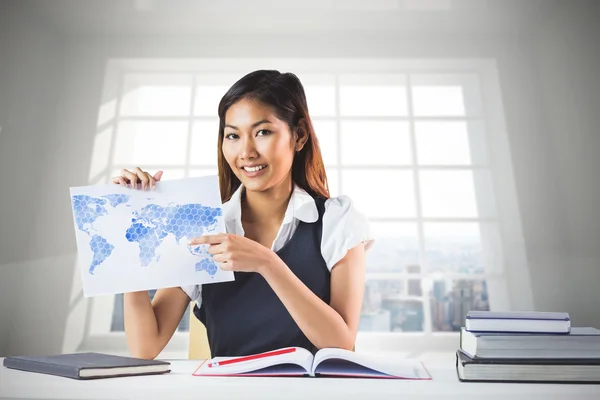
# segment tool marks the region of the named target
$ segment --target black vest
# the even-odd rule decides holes
[[[200,309],[196,304],[193,310],[194,314],[206,327],[212,357],[223,356],[240,356],[273,350],[278,348],[295,346],[305,348],[314,353],[318,350],[305,336],[282,303],[262,276],[257,273],[234,272],[235,281],[206,285],[202,286],[201,296],[202,300]],[[311,291],[329,305],[330,299],[330,273],[321,253],[322,221],[325,200],[318,197],[315,201],[318,211],[318,220],[312,224],[300,221],[291,239],[276,253],[290,269]]]

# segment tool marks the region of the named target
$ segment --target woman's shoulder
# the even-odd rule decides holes
[[[351,218],[362,218],[366,219],[366,216],[363,210],[354,202],[350,196],[346,195],[338,195],[340,196],[331,197],[325,200],[325,215],[338,217]]]
[[[339,196],[334,196],[329,198],[325,200],[325,205],[327,206],[340,207],[349,207],[353,205],[353,202],[350,196],[346,195],[337,195]]]
[[[339,195],[341,196],[331,197],[325,201],[325,211],[323,215],[323,232],[321,246],[322,253],[330,271],[338,261],[345,256],[346,252],[350,249],[361,243],[365,243],[365,249],[369,249],[373,241],[373,237],[367,216],[353,200],[347,195]]]

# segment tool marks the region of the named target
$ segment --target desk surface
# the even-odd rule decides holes
[[[191,375],[199,363],[187,360],[169,360],[172,364],[172,372],[164,375],[115,378],[81,381],[66,378],[7,369],[1,366],[3,358],[0,358],[0,398],[37,399],[206,399],[296,399],[309,400],[325,398],[330,399],[389,399],[393,398],[430,399],[445,398],[465,400],[528,399],[600,399],[600,385],[493,383],[462,383],[457,379],[454,366],[455,356],[451,353],[427,353],[420,358],[432,376],[432,381],[417,381],[337,378],[316,378],[196,377]]]

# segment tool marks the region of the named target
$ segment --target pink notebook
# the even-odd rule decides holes
[[[389,356],[377,356],[335,348],[320,349],[314,356],[310,351],[299,347],[289,347],[269,352],[240,357],[217,357],[203,362],[192,375],[197,376],[300,376],[323,377],[327,376],[369,378],[430,380],[431,378],[428,372],[419,360],[401,358]]]

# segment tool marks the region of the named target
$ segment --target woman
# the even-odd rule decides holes
[[[191,239],[190,245],[209,244],[209,251],[221,269],[234,271],[235,281],[201,286],[162,289],[157,291],[151,303],[147,290],[124,295],[124,312],[126,336],[132,355],[143,358],[155,358],[169,341],[191,300],[197,302],[193,312],[206,326],[212,356],[241,356],[291,346],[304,347],[313,352],[326,347],[352,349],[356,338],[363,295],[365,274],[365,250],[372,242],[367,221],[347,196],[330,198],[321,154],[309,115],[303,86],[294,74],[260,69],[245,76],[231,87],[219,104],[218,168],[226,234],[207,235]],[[161,170],[154,175],[135,167],[112,179],[114,183],[147,189],[162,177]]]

